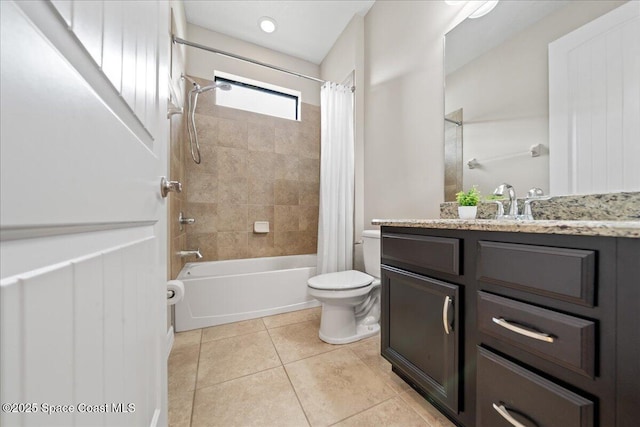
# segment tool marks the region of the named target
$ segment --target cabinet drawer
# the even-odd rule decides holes
[[[480,332],[487,334],[577,372],[593,378],[595,369],[595,326],[594,322],[559,313],[506,298],[478,291],[477,302],[477,325]]]
[[[478,427],[511,427],[515,424],[507,420],[508,416],[525,426],[552,427],[589,427],[594,425],[594,403],[582,397],[487,350],[480,347],[478,353],[477,376],[477,407],[476,418]]]
[[[554,298],[587,306],[594,306],[594,291],[596,255],[594,251],[586,250],[560,248],[484,241],[478,241],[477,279]]]
[[[382,258],[389,260],[393,260],[437,271],[455,275],[459,275],[460,255],[460,244],[459,239],[426,236],[385,233],[382,236]]]

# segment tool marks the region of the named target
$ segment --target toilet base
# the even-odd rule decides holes
[[[369,317],[356,318],[353,305],[336,305],[324,303],[322,309],[321,323],[319,333],[319,338],[323,341],[332,344],[345,344],[357,341],[374,335],[378,333],[380,329],[377,319],[373,319]]]
[[[357,333],[351,336],[342,338],[328,337],[323,334],[321,329],[319,333],[319,338],[323,341],[330,344],[346,344],[358,341],[376,335],[380,330],[379,324],[375,324],[373,325],[359,325],[357,328]]]

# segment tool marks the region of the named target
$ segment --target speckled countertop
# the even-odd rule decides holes
[[[620,192],[614,193],[560,196],[533,200],[531,204],[533,216],[536,220],[561,220],[584,221],[640,221],[640,192]],[[481,202],[478,207],[477,219],[494,219],[496,212],[496,202]],[[458,219],[457,203],[451,202],[441,203],[440,218]],[[524,200],[519,199],[519,211],[522,212]],[[508,204],[505,202],[505,210]]]
[[[548,234],[557,234],[574,235],[640,238],[640,221],[587,221],[553,220],[518,221],[514,220],[481,220],[439,219],[373,219],[372,225],[437,229],[513,232]]]

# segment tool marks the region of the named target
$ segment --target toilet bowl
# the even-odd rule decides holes
[[[344,344],[360,340],[379,333],[380,303],[380,232],[376,230],[365,230],[363,234],[363,249],[366,273],[354,270],[323,274],[308,279],[308,294],[322,302],[322,311],[319,335],[320,339],[330,344]]]

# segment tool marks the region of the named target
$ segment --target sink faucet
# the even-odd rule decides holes
[[[196,250],[186,250],[178,251],[177,254],[182,258],[190,256],[195,255],[196,259],[200,259],[204,257],[203,256],[200,252],[199,248]]]
[[[518,215],[518,208],[516,194],[514,187],[507,183],[503,183],[495,189],[493,194],[497,196],[504,196],[505,190],[508,191],[509,199],[509,206],[507,215],[504,215],[503,218],[517,219]]]

